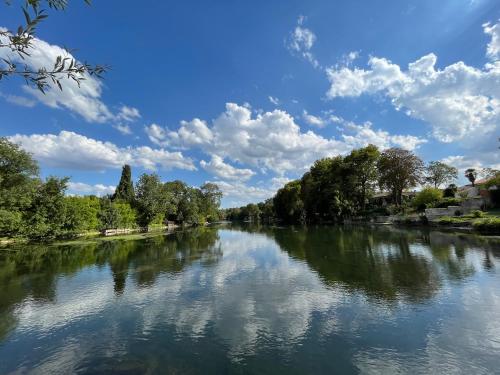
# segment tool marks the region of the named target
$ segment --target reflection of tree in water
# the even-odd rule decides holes
[[[210,228],[196,228],[191,230],[166,236],[151,237],[144,240],[107,241],[99,243],[90,243],[82,245],[55,246],[41,245],[31,245],[16,249],[0,251],[0,341],[17,324],[12,313],[15,306],[28,298],[43,302],[54,302],[56,294],[57,279],[62,276],[74,275],[83,268],[96,265],[104,270],[108,265],[113,279],[115,295],[119,296],[124,292],[129,273],[139,286],[151,285],[159,274],[180,272],[195,261],[199,261],[204,265],[215,263],[222,255],[221,247],[216,245],[218,239],[217,230]]]
[[[457,281],[472,275],[475,270],[473,264],[467,261],[464,255],[467,250],[476,249],[485,249],[487,255],[493,254],[491,247],[497,246],[498,242],[485,241],[469,236],[460,236],[443,233],[400,229],[389,227],[374,228],[366,227],[298,227],[276,228],[264,227],[260,229],[274,238],[283,250],[296,258],[306,260],[309,266],[315,270],[326,283],[363,291],[367,296],[390,301],[404,298],[412,302],[422,302],[434,295],[442,284],[442,278]],[[485,268],[492,266],[485,263]],[[256,231],[254,226],[250,231]]]

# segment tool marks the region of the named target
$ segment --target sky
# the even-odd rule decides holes
[[[458,167],[461,177],[465,168],[500,167],[500,2],[496,0],[347,0],[161,1],[94,1],[90,7],[82,1],[72,1],[64,12],[48,11],[49,18],[39,26],[31,54],[23,63],[31,67],[51,66],[57,55],[69,53],[79,61],[111,66],[103,81],[88,76],[79,89],[73,82],[63,81],[63,91],[49,86],[45,95],[13,77],[0,81],[0,136],[5,136],[33,154],[40,164],[42,176],[71,176],[68,194],[112,194],[124,163],[131,164],[134,181],[143,173],[158,173],[164,181],[180,179],[195,187],[209,181],[217,183],[224,193],[223,207],[237,206],[270,198],[285,182],[299,177],[319,158],[342,154],[371,143],[384,148],[400,147],[414,151],[425,161],[440,160]],[[19,1],[9,6],[1,4],[0,27],[15,30],[23,21]],[[0,57],[16,59],[6,48],[0,48]]]

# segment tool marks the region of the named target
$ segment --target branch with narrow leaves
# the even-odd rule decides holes
[[[2,59],[6,65],[7,69],[0,69],[0,79],[13,75],[22,76],[28,85],[34,86],[44,93],[46,88],[50,85],[51,82],[61,90],[63,89],[61,82],[62,79],[70,79],[77,83],[78,87],[85,78],[86,75],[102,78],[102,74],[107,71],[110,67],[98,65],[92,65],[85,63],[80,63],[73,58],[58,56],[52,69],[47,69],[43,67],[35,71],[30,69],[26,66],[19,68],[16,64],[11,61],[6,59]]]
[[[28,84],[34,86],[44,93],[46,88],[52,83],[62,90],[63,86],[60,82],[64,79],[71,79],[79,85],[84,81],[86,76],[94,76],[98,78],[102,78],[102,74],[109,70],[109,66],[99,65],[92,65],[85,63],[80,63],[72,57],[68,57],[58,56],[54,64],[53,68],[41,67],[36,70],[25,65],[21,67],[10,59],[2,59],[4,64],[0,65],[0,80],[9,76],[22,76]],[[46,12],[40,8],[41,3],[45,3],[50,8],[56,10],[62,10],[66,8],[68,0],[26,0],[25,5],[22,9],[25,20],[25,24],[18,27],[16,32],[0,28],[0,48],[7,48],[16,56],[22,60],[26,60],[30,55],[30,51],[33,47],[33,41],[35,37],[36,29],[40,22],[47,18]],[[6,0],[7,5],[11,4],[11,0]],[[84,0],[86,4],[90,4],[90,0]]]

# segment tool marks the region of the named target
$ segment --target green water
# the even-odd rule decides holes
[[[391,228],[353,227],[277,228],[233,225],[193,230],[138,240],[55,246],[30,246],[0,250],[0,374],[19,373],[57,373],[125,374],[148,373],[198,374],[247,373],[265,374],[324,373],[399,373],[488,374],[500,371],[500,241],[447,233],[414,231]]]

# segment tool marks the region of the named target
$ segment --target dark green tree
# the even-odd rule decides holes
[[[473,188],[475,186],[475,182],[477,178],[478,173],[477,172],[474,168],[470,168],[465,171],[465,176],[471,183]]]
[[[118,185],[112,198],[114,202],[116,200],[126,202],[133,204],[135,196],[131,173],[131,167],[128,165],[123,165],[121,177]]]
[[[402,194],[404,190],[411,189],[418,185],[421,181],[424,168],[424,164],[422,160],[412,152],[398,148],[390,148],[382,153],[378,162],[379,184],[382,189],[386,189],[390,191],[396,205],[402,205]]]
[[[439,161],[433,161],[428,164],[426,170],[426,174],[425,181],[430,184],[435,188],[437,188],[446,183],[448,183],[458,178],[458,171],[455,167],[451,166]]]
[[[164,185],[160,180],[159,176],[155,174],[143,174],[140,178],[136,186],[136,203],[138,210],[139,218],[139,224],[144,227],[148,226],[155,220],[162,221],[164,217],[168,203],[171,199]]]

